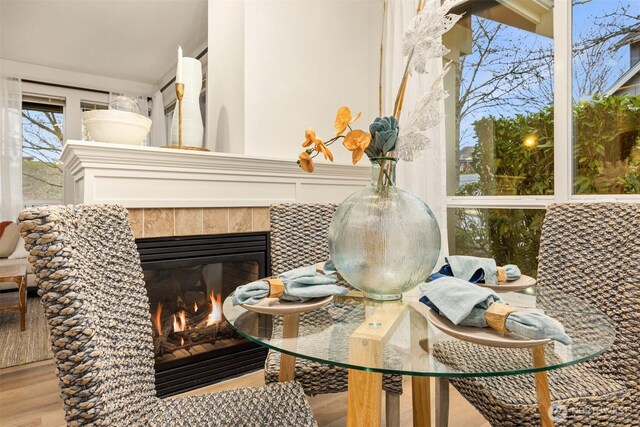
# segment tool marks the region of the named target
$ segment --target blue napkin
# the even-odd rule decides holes
[[[303,302],[313,298],[329,296],[330,295],[343,295],[347,293],[348,289],[342,286],[336,285],[337,277],[334,270],[332,270],[333,263],[328,262],[329,268],[325,265],[324,272],[329,274],[317,274],[315,265],[311,266],[302,267],[282,273],[276,277],[283,281],[285,289],[280,299],[286,301]],[[233,295],[233,305],[247,304],[254,305],[268,297],[270,285],[264,280],[258,280],[238,287]]]
[[[479,283],[498,284],[498,268],[494,259],[469,256],[450,256],[445,258],[446,264],[441,267],[439,271],[431,276],[431,281],[446,276],[454,277],[474,283]],[[522,275],[520,270],[516,265],[510,264],[504,266],[507,277],[507,281],[512,281],[517,279]]]
[[[477,286],[467,281],[452,277],[443,277],[419,286],[424,296],[419,300],[457,325],[461,325],[477,327],[489,327],[484,316],[487,309],[495,302],[506,304],[493,290]],[[508,330],[519,335],[533,339],[551,338],[564,344],[570,344],[573,340],[563,332],[558,324],[550,317],[540,313],[525,311],[517,311],[510,314],[507,318],[505,325]]]

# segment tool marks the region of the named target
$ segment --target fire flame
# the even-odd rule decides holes
[[[186,318],[186,314],[184,311],[180,311],[177,316],[174,313],[173,318],[173,328],[174,332],[181,332],[186,330],[186,324],[187,326]]]
[[[152,319],[157,331],[160,336],[162,335],[161,314],[162,310],[162,304],[158,302],[158,306],[156,311]]]
[[[217,295],[212,291],[210,295],[211,311],[207,319],[207,326],[210,326],[216,323],[219,323],[222,319],[222,295],[220,294]]]
[[[181,344],[179,345],[184,346],[184,338],[181,337],[180,342]]]
[[[222,321],[222,294],[217,295],[212,291],[209,297],[211,309],[206,319],[206,326],[211,326]],[[177,314],[173,314],[173,332],[182,332],[188,330],[188,318],[186,310],[180,310]],[[161,315],[162,309],[162,305],[158,303],[158,308],[153,316],[153,322],[159,335],[162,335]],[[197,303],[194,303],[193,308],[194,313],[199,310]],[[181,337],[181,345],[184,345],[184,341]],[[178,303],[180,304],[182,298],[178,298]]]

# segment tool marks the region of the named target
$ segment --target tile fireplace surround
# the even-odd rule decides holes
[[[299,202],[304,203],[338,203],[357,190],[369,184],[369,166],[318,163],[313,174],[304,173],[293,160],[271,159],[224,153],[201,152],[81,141],[67,141],[61,157],[64,164],[65,203],[112,203],[124,205],[129,211],[133,231],[136,238],[233,233],[269,230],[268,206],[273,203]]]
[[[135,238],[201,235],[208,235],[262,231],[270,231],[269,207],[255,207],[253,208],[150,208],[146,209],[138,208],[128,208],[129,216],[132,229]]]

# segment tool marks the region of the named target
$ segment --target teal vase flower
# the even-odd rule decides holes
[[[376,118],[369,128],[371,136],[371,142],[367,153],[370,157],[383,155],[388,152],[394,150],[398,135],[398,131],[399,131],[397,119],[391,115],[387,117],[380,117]]]

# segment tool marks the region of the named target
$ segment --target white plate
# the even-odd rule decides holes
[[[331,296],[315,298],[303,303],[282,301],[278,298],[266,298],[257,304],[253,305],[245,304],[240,305],[246,310],[264,314],[275,315],[281,315],[299,313],[311,311],[322,307],[328,303],[334,298]]]
[[[496,347],[509,348],[526,348],[533,347],[550,343],[552,339],[540,339],[536,340],[527,338],[513,333],[503,334],[491,328],[481,328],[468,326],[456,325],[444,317],[429,309],[427,315],[428,321],[434,326],[446,334],[465,341],[477,344]]]
[[[505,292],[510,292],[523,290],[533,286],[536,284],[536,280],[529,276],[523,275],[516,280],[509,282],[500,282],[497,284],[491,284],[479,283],[476,285],[483,287],[491,289],[498,293]]]

